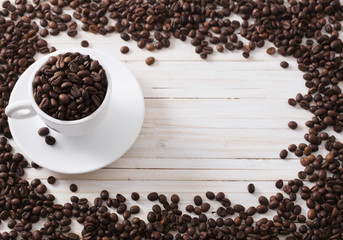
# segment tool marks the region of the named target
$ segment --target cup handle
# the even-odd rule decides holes
[[[5,110],[5,114],[10,118],[15,119],[26,119],[32,117],[36,115],[36,113],[32,106],[30,102],[28,101],[22,100],[24,101],[20,101],[12,103],[7,106]]]

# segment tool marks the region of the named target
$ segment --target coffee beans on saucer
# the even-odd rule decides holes
[[[89,55],[83,55],[79,53],[73,53],[70,52],[56,56],[51,56],[45,64],[40,69],[36,74],[32,82],[34,99],[40,109],[55,119],[64,120],[77,120],[90,115],[99,108],[105,97],[108,84],[105,71],[98,61],[91,59]]]

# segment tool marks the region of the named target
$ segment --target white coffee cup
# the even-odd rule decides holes
[[[109,70],[110,66],[110,62],[103,62],[101,58],[102,53],[96,50],[81,48],[77,48],[75,49],[71,49],[59,50],[43,57],[34,67],[32,76],[28,86],[28,100],[12,102],[6,107],[5,112],[8,117],[14,119],[26,119],[38,115],[47,126],[57,132],[70,136],[79,136],[88,133],[101,123],[109,109],[110,101],[112,90],[112,77]],[[84,55],[89,55],[94,60],[98,60],[100,64],[104,68],[106,75],[108,84],[107,85],[107,91],[104,99],[99,108],[88,116],[85,117],[78,120],[60,120],[52,117],[40,109],[34,99],[32,82],[37,71],[47,62],[49,57],[67,53],[68,52],[78,52]]]

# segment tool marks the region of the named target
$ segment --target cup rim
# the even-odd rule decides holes
[[[99,115],[101,111],[105,108],[109,101],[111,96],[112,90],[112,78],[107,66],[106,65],[107,63],[102,62],[101,59],[94,59],[92,54],[97,53],[103,53],[99,51],[92,49],[76,48],[72,49],[68,48],[69,49],[64,49],[56,51],[47,55],[40,59],[38,63],[33,70],[33,74],[31,75],[31,79],[29,82],[29,98],[32,106],[38,115],[51,122],[56,124],[68,126],[81,124]],[[83,118],[76,120],[62,120],[54,118],[46,113],[40,109],[38,105],[35,101],[33,97],[33,89],[32,82],[34,78],[36,73],[43,64],[47,61],[50,56],[56,56],[60,54],[67,53],[67,52],[78,53],[85,55],[89,55],[93,60],[98,60],[101,66],[104,68],[107,80],[107,89],[105,97],[101,104],[94,112],[87,116]]]

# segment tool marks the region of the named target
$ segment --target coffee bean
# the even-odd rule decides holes
[[[140,197],[140,196],[137,192],[133,192],[131,195],[131,199],[135,201],[138,201]]]
[[[180,200],[179,196],[177,194],[173,194],[171,197],[172,204],[173,203],[178,204]]]
[[[215,198],[215,194],[213,192],[209,191],[207,192],[206,193],[206,197],[210,200],[216,199]]]
[[[41,136],[46,136],[50,133],[49,128],[45,127],[43,127],[38,130],[38,134]]]
[[[224,199],[225,195],[223,192],[221,192],[217,193],[217,195],[215,197],[216,200],[218,201],[222,201]]]
[[[109,197],[109,192],[107,190],[103,190],[102,192],[101,190],[100,196],[102,200],[107,200]]]
[[[151,51],[155,50],[155,48],[154,44],[150,43],[146,45],[146,49],[149,51]]]
[[[53,137],[49,135],[45,137],[45,140],[46,144],[50,145],[51,146],[55,144],[56,143],[56,139]]]
[[[276,49],[273,47],[271,47],[266,50],[267,54],[272,55],[276,52]]]
[[[282,149],[279,155],[281,159],[285,159],[286,158],[288,154],[287,150],[283,149],[283,151]]]
[[[280,189],[283,187],[283,181],[284,180],[280,179],[276,181],[275,186]]]
[[[89,46],[89,42],[87,40],[83,40],[82,42],[81,40],[81,46],[85,48],[87,48]]]
[[[250,183],[248,186],[248,192],[250,193],[254,193],[255,192],[255,188],[254,184]]]
[[[53,176],[49,176],[47,180],[48,183],[50,184],[54,184],[56,182],[56,178]]]
[[[76,184],[71,184],[69,187],[69,188],[71,192],[75,192],[79,189],[78,188]]]
[[[129,48],[126,46],[122,46],[120,49],[121,53],[123,54],[127,54],[129,52]]]
[[[208,203],[203,203],[201,206],[201,211],[203,212],[207,212],[210,208],[210,204]]]
[[[158,193],[156,192],[153,192],[149,193],[147,197],[148,199],[148,200],[152,201],[156,201],[158,198]]]
[[[140,210],[139,206],[135,206],[137,205],[133,206],[130,208],[130,213],[133,214],[137,214],[141,211]]]
[[[46,192],[47,190],[46,186],[45,185],[41,183],[42,184],[39,184],[36,188],[37,193],[42,194]]]
[[[284,68],[288,68],[289,64],[285,61],[282,61],[280,64],[281,67]]]
[[[296,129],[298,125],[295,121],[291,121],[288,123],[288,127],[292,129]]]
[[[197,196],[194,197],[194,202],[196,206],[200,206],[202,203],[202,198],[201,197],[197,195]]]
[[[155,59],[154,57],[148,57],[147,59],[146,57],[145,63],[149,66],[151,66],[153,63],[154,65]]]

